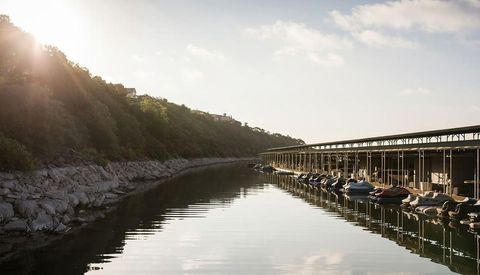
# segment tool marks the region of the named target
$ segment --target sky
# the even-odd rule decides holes
[[[436,0],[362,1],[269,1],[178,0],[174,1],[72,0],[0,0],[0,13],[9,15],[14,24],[33,34],[39,42],[56,46],[72,60],[108,81],[136,88],[139,94],[147,94],[211,113],[225,113],[251,125],[305,140],[310,143],[474,125],[480,124],[480,0],[440,1]]]

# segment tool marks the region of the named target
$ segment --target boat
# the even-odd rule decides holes
[[[272,173],[277,170],[273,167],[269,165],[264,165],[266,166],[262,166],[260,169],[261,172],[268,173]]]
[[[347,184],[343,185],[343,189],[345,193],[363,193],[367,194],[372,191],[374,190],[374,186],[370,183],[364,180],[360,180],[362,181],[353,182],[345,183]]]
[[[387,189],[381,188],[376,188],[374,191],[370,192],[370,196],[369,197],[372,201],[383,204],[401,204],[403,200],[409,196],[410,195],[410,191],[403,187],[401,187],[395,186],[397,187],[385,188]]]
[[[446,201],[452,200],[453,201],[452,197],[448,195],[443,193],[427,192],[422,196],[422,195],[417,196],[416,200],[409,202],[410,206],[414,208],[420,206],[438,206],[442,205]]]

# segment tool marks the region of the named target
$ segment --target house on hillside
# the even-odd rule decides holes
[[[214,114],[210,114],[211,117],[216,121],[227,122],[235,124],[240,124],[242,123],[232,118],[234,117],[230,116],[229,116],[225,113],[221,114],[223,115]]]
[[[136,89],[134,88],[125,88],[126,92],[127,92],[126,96],[131,98],[135,98],[136,96]]]
[[[216,114],[212,114],[205,112],[197,110],[193,110],[193,112],[199,114],[211,117],[214,121],[225,122],[231,123],[233,124],[237,124],[241,125],[241,122],[236,120],[231,116],[229,116],[225,113],[224,113],[221,115]]]

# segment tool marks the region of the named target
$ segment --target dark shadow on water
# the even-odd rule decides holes
[[[104,218],[95,222],[77,234],[67,236],[58,242],[25,255],[11,262],[0,265],[0,274],[82,274],[90,270],[90,264],[97,263],[109,262],[112,256],[102,256],[122,253],[126,240],[135,236],[131,231],[141,231],[143,236],[148,231],[154,232],[162,230],[162,225],[168,217],[171,209],[186,208],[190,205],[199,204],[214,204],[218,207],[227,207],[230,203],[241,195],[245,196],[248,188],[253,186],[257,189],[263,188],[262,179],[256,174],[244,168],[244,165],[228,165],[204,169],[183,175],[175,179],[161,184],[153,190],[128,198],[119,205],[117,210],[110,213]],[[208,210],[200,208],[195,211],[195,216],[201,217],[201,213]]]

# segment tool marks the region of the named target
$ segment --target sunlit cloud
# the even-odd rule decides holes
[[[307,56],[308,60],[309,60],[315,64],[317,64],[326,67],[342,67],[345,63],[344,58],[341,56],[331,53],[329,53],[324,56],[320,56],[315,53],[312,52],[307,54]]]
[[[344,64],[343,59],[339,54],[332,52],[352,48],[353,44],[351,40],[334,34],[327,34],[306,25],[302,23],[292,22],[276,21],[274,24],[261,26],[256,28],[250,28],[244,29],[245,33],[260,40],[270,40],[278,42],[280,48],[274,51],[274,55],[279,56],[285,55],[290,56],[302,56],[308,60],[316,64],[328,67],[338,67]]]
[[[359,5],[351,9],[350,13],[345,13],[335,10],[330,12],[330,17],[335,24],[342,29],[351,33],[355,39],[369,46],[376,47],[405,48],[411,49],[418,48],[420,44],[397,35],[393,36],[384,34],[393,31],[407,33],[407,32],[416,31],[427,33],[446,33],[458,35],[460,33],[467,34],[480,29],[480,1],[476,0],[442,1],[444,0],[400,0],[398,1],[391,1],[384,3]],[[468,40],[463,38],[462,41],[456,37],[457,42],[462,42],[462,44],[469,44]]]
[[[369,46],[376,47],[404,48],[410,49],[414,49],[420,46],[417,42],[411,41],[398,36],[389,36],[375,31],[369,30],[354,32],[351,35],[359,41]]]
[[[480,29],[480,6],[477,1],[452,1],[430,0],[402,0],[398,1],[391,1],[379,4],[367,4],[354,7],[348,15],[335,10],[330,13],[331,17],[336,24],[345,30],[352,31],[368,28],[387,28],[401,30],[407,30],[416,29],[427,32],[455,32],[476,30]]]
[[[217,51],[208,50],[204,48],[196,46],[192,44],[189,44],[186,48],[187,53],[192,56],[198,58],[214,62],[223,62],[227,60],[227,58],[221,53]]]

